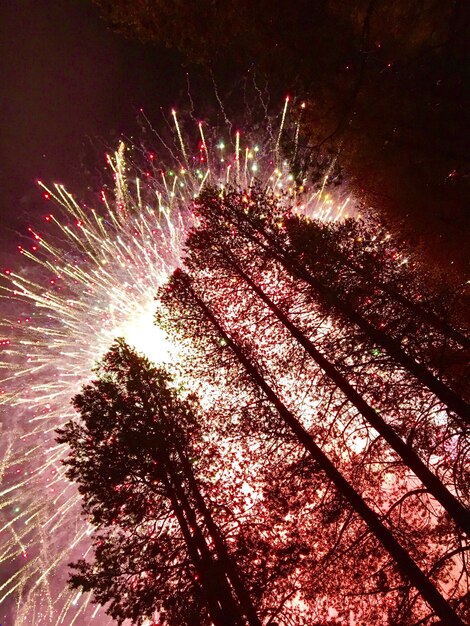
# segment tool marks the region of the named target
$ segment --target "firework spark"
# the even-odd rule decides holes
[[[198,145],[193,154],[174,110],[174,146],[170,146],[155,132],[168,158],[166,166],[152,153],[141,149],[127,150],[122,142],[115,154],[107,157],[115,185],[114,193],[101,192],[100,204],[94,209],[78,202],[62,185],[42,186],[45,198],[52,200],[54,211],[45,216],[45,227],[29,228],[32,245],[19,248],[23,258],[17,269],[6,270],[1,290],[4,313],[0,328],[1,366],[0,394],[4,411],[0,474],[2,540],[0,546],[0,560],[7,579],[0,583],[0,601],[15,618],[15,624],[70,625],[88,623],[107,624],[111,622],[101,609],[90,604],[90,597],[68,590],[66,563],[87,553],[92,529],[80,515],[81,503],[75,486],[66,481],[61,461],[67,451],[55,442],[55,429],[73,416],[69,400],[89,377],[91,369],[118,335],[157,362],[174,359],[174,349],[153,324],[154,294],[178,262],[187,230],[192,224],[191,203],[208,183],[223,190],[227,185],[248,187],[256,181],[297,203],[297,209],[315,218],[330,219],[342,216],[348,201],[337,207],[323,187],[309,196],[279,155],[289,102],[286,98],[276,139],[257,143],[238,131],[230,138],[207,143],[204,124],[198,123]],[[299,115],[295,121],[294,151],[297,155]],[[134,153],[144,153],[144,165],[135,165]]]

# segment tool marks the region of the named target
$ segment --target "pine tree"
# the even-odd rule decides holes
[[[304,240],[313,239],[308,227],[330,239],[322,257],[322,242],[316,244],[317,265],[301,248],[302,220],[289,213],[286,200],[256,189],[249,193],[207,191],[195,203],[200,225],[188,240],[185,264],[190,274],[185,287],[178,273],[162,291],[161,300],[165,310],[157,316],[173,332],[189,341],[204,360],[192,360],[190,368],[215,384],[229,385],[238,398],[251,394],[250,408],[260,416],[246,420],[272,437],[272,446],[288,446],[299,437],[273,418],[262,399],[268,397],[253,372],[258,373],[278,399],[314,440],[340,473],[372,507],[424,571],[431,571],[433,580],[445,580],[460,568],[465,571],[466,541],[449,519],[468,530],[468,485],[465,468],[465,422],[450,412],[445,416],[440,402],[412,373],[408,372],[326,299],[298,272],[291,270],[292,259],[315,274],[315,279],[363,313],[360,302],[354,301],[354,289],[367,289],[376,309],[394,319],[387,331],[396,342],[400,334],[399,324],[407,324],[410,338],[409,357],[419,349],[425,356],[427,337],[414,332],[416,327],[432,326],[425,316],[379,290],[367,279],[358,287],[345,256],[354,265],[366,264],[368,253],[360,244],[345,252],[348,242],[339,235],[339,250],[334,258],[334,232],[342,226],[325,227],[306,222]],[[420,283],[413,269],[407,271],[416,281],[406,289],[400,284],[406,272],[395,268],[393,247],[385,241],[382,247],[391,254],[369,260],[386,284],[402,290],[408,300]],[[338,545],[326,550],[330,562],[337,558],[351,522],[338,511],[352,511],[343,494],[324,510],[324,520],[343,520],[345,531],[338,530]],[[385,575],[368,593],[409,593],[409,585],[392,580],[390,564],[378,566],[369,550],[367,562]],[[434,323],[435,342],[445,341],[450,324],[446,319],[440,329]],[[454,592],[463,604],[462,585],[456,580]],[[364,545],[362,529],[351,545]],[[450,516],[441,514],[434,497],[444,506]],[[344,232],[357,230],[353,223],[343,225]],[[276,474],[271,474],[272,489],[276,492]],[[429,300],[434,316],[439,307]],[[315,505],[321,525],[321,506]],[[413,599],[400,604],[413,607]],[[358,225],[359,230],[367,232],[366,225]],[[352,520],[359,515],[353,506]],[[345,565],[351,576],[355,568]],[[423,489],[412,472],[423,482]],[[344,552],[352,556],[350,547]]]
[[[210,307],[195,290],[189,277],[178,269],[161,295],[161,300],[171,311],[168,327],[187,336],[189,319],[194,323],[197,318],[198,336],[204,328],[204,341],[212,340],[228,348],[237,362],[244,369],[250,383],[258,389],[275,409],[283,422],[298,442],[310,455],[312,459],[334,486],[340,498],[345,501],[366,524],[370,530],[396,563],[400,571],[420,593],[441,619],[450,624],[464,624],[430,580],[380,519],[379,515],[371,508],[325,453],[306,429],[285,404],[254,363],[248,351],[237,342],[236,334],[229,329],[225,330],[223,324],[216,316]],[[158,320],[163,321],[162,313]]]
[[[156,613],[165,624],[259,626],[261,622],[242,574],[212,513],[213,505],[202,492],[197,474],[204,461],[195,451],[201,432],[194,398],[181,399],[171,383],[169,375],[129,348],[122,340],[118,340],[100,364],[97,378],[72,400],[82,419],[70,421],[59,432],[58,442],[69,444],[71,452],[66,461],[68,478],[77,482],[84,501],[83,507],[95,529],[94,562],[78,561],[70,580],[72,586],[93,592],[95,600],[103,604],[109,603],[108,613],[121,624],[127,617],[139,624]],[[244,544],[243,537],[238,537],[240,545]]]
[[[194,272],[212,271],[224,274],[227,280],[239,281],[247,285],[315,362],[326,376],[338,387],[348,400],[362,416],[386,441],[407,466],[414,472],[430,492],[441,504],[460,527],[470,536],[470,512],[426,466],[408,443],[403,440],[378,412],[355,388],[337,366],[324,355],[301,329],[290,318],[281,304],[277,304],[260,284],[256,268],[256,249],[246,247],[248,243],[244,238],[244,233],[237,234],[232,230],[219,227],[220,211],[214,220],[214,213],[205,210],[212,198],[206,195],[200,204],[201,227],[191,235],[187,243],[188,253],[186,260],[187,267]],[[232,206],[244,198],[240,193],[225,199],[222,204]],[[342,270],[335,267],[328,284],[339,284],[337,291],[341,288],[340,279],[336,276]],[[329,254],[334,246],[326,244],[323,254],[331,264],[333,254]],[[317,272],[323,275],[331,270],[323,265]],[[383,313],[393,314],[389,306]],[[347,264],[348,259],[341,255],[341,259]],[[268,259],[263,260],[266,269]],[[352,298],[348,293],[348,303]],[[321,256],[319,251],[315,257]]]
[[[387,319],[366,316],[363,310],[348,299],[345,286],[334,282],[330,284],[321,273],[318,274],[302,260],[297,251],[291,244],[285,221],[289,219],[289,213],[275,194],[266,194],[260,190],[254,189],[248,194],[233,191],[222,198],[213,190],[207,190],[201,197],[197,205],[199,212],[211,223],[213,228],[240,235],[254,246],[265,251],[266,258],[277,261],[293,278],[304,282],[312,291],[317,302],[338,319],[343,325],[347,324],[362,336],[364,341],[385,351],[394,362],[415,377],[417,381],[428,389],[465,424],[470,423],[470,407],[466,401],[446,384],[424,363],[416,359],[416,354],[407,350],[406,345],[401,343],[398,337],[394,336],[393,328],[387,328]]]

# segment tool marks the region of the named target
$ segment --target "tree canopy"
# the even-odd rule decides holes
[[[100,365],[98,378],[73,399],[82,419],[69,422],[59,432],[59,441],[69,443],[72,452],[66,461],[68,478],[78,482],[84,502],[84,510],[97,530],[94,539],[94,562],[82,560],[73,565],[76,571],[71,577],[71,585],[93,592],[95,600],[103,604],[109,603],[107,612],[120,623],[129,618],[140,625],[147,618],[157,617],[168,625],[201,624],[261,626],[254,605],[210,510],[211,502],[203,497],[196,478],[197,468],[204,462],[195,450],[200,433],[194,400],[179,398],[166,371],[155,367],[120,340],[115,343]]]
[[[449,513],[454,499],[457,526],[469,533],[468,491],[465,474],[456,469],[465,463],[469,412],[464,398],[450,387],[457,383],[451,376],[445,392],[435,364],[428,359],[430,346],[443,347],[454,340],[463,355],[468,340],[445,314],[445,299],[425,293],[416,267],[408,266],[381,229],[358,222],[324,224],[303,220],[290,212],[288,200],[255,188],[249,192],[206,190],[195,203],[200,226],[189,235],[185,260],[186,273],[178,270],[160,294],[162,308],[157,317],[171,333],[192,343],[197,355],[189,367],[201,377],[208,377],[212,384],[239,385],[251,399],[250,406],[267,400],[283,422],[282,427],[265,408],[258,419],[244,415],[245,426],[261,430],[280,444],[295,441],[310,455],[317,472],[303,474],[304,484],[313,479],[317,495],[296,504],[295,515],[317,501],[324,488],[332,496],[321,513],[313,542],[333,559],[339,545],[329,547],[325,520],[338,521],[342,542],[353,518],[356,532],[366,524],[373,535],[373,556],[360,540],[354,566],[366,568],[361,581],[373,571],[389,574],[368,591],[380,605],[380,590],[388,588],[382,609],[388,613],[384,623],[414,623],[423,607],[402,595],[408,587],[399,582],[402,572],[444,621],[459,623],[457,616],[443,614],[419,582],[424,571],[450,581],[445,569],[467,560],[465,543],[460,545],[460,531],[448,525],[450,518],[431,505],[435,497]],[[375,621],[359,591],[330,587],[323,581],[329,602],[351,607],[367,624]],[[434,512],[426,521],[427,548],[416,533],[425,514],[427,499]],[[312,523],[307,514],[297,526],[301,535]],[[407,557],[394,542],[399,537],[409,549]],[[355,576],[348,572],[341,584],[354,586]],[[320,594],[318,578],[304,587]],[[453,440],[455,456],[447,454],[448,441]],[[341,564],[347,570],[351,554],[347,554]],[[273,486],[283,482],[271,473]],[[318,487],[319,475],[328,487]],[[411,553],[416,562],[405,564]],[[376,504],[371,512],[365,502]],[[386,533],[391,529],[393,547]],[[387,520],[386,530],[379,522]],[[465,591],[458,604],[464,604]]]

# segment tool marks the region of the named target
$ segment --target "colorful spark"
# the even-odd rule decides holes
[[[168,155],[168,161],[136,147],[128,150],[123,143],[107,160],[115,183],[114,193],[101,192],[100,202],[93,208],[80,203],[61,185],[39,184],[54,208],[45,218],[45,224],[29,228],[30,244],[19,247],[23,259],[15,269],[5,269],[1,290],[3,317],[0,323],[0,396],[4,415],[0,465],[1,523],[0,562],[7,578],[0,583],[0,601],[18,626],[29,624],[47,625],[95,623],[101,625],[112,623],[101,608],[90,604],[90,596],[70,591],[66,584],[68,562],[87,554],[92,527],[81,516],[81,502],[75,486],[66,481],[61,462],[67,451],[55,442],[55,430],[72,416],[70,399],[90,376],[90,370],[119,335],[155,361],[169,361],[175,357],[175,349],[153,324],[154,294],[178,262],[185,236],[192,222],[191,203],[204,186],[247,188],[256,181],[292,202],[307,216],[328,220],[342,217],[349,199],[337,205],[326,191],[326,181],[319,191],[307,193],[305,181],[291,174],[289,162],[280,158],[282,139],[286,129],[290,99],[286,97],[276,139],[254,141],[249,132],[226,133],[208,144],[209,127],[198,123],[199,144],[193,155],[176,111],[172,111],[175,145],[169,146],[156,134],[161,150]],[[298,110],[294,115],[295,155],[298,150],[300,114]]]

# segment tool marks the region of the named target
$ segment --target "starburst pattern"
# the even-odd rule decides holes
[[[197,124],[197,141],[186,140],[176,112],[172,111],[175,141],[171,146],[155,133],[165,159],[141,148],[127,149],[122,142],[115,154],[107,157],[115,188],[112,193],[102,190],[100,199],[93,208],[80,203],[61,185],[39,184],[55,209],[45,217],[45,225],[28,229],[33,244],[19,248],[23,260],[15,269],[7,269],[1,288],[2,300],[0,384],[4,422],[1,447],[0,488],[2,499],[0,520],[2,534],[0,557],[6,578],[0,585],[0,600],[15,617],[15,624],[54,624],[110,623],[103,611],[90,604],[90,599],[67,589],[66,563],[87,553],[91,528],[80,515],[80,500],[75,487],[67,482],[61,462],[66,450],[55,442],[55,430],[72,416],[70,398],[90,376],[90,370],[118,335],[158,362],[175,358],[175,349],[153,323],[154,293],[178,262],[185,236],[193,221],[191,210],[192,201],[208,183],[223,192],[225,187],[248,188],[255,180],[287,199],[305,214],[323,219],[338,219],[344,213],[348,199],[336,206],[326,189],[326,179],[310,196],[304,188],[304,181],[290,172],[289,162],[281,159],[281,140],[286,130],[289,99],[285,101],[276,135],[257,143],[246,133],[224,133],[229,139],[206,142],[209,127]],[[299,120],[292,127],[292,156],[298,155]]]

